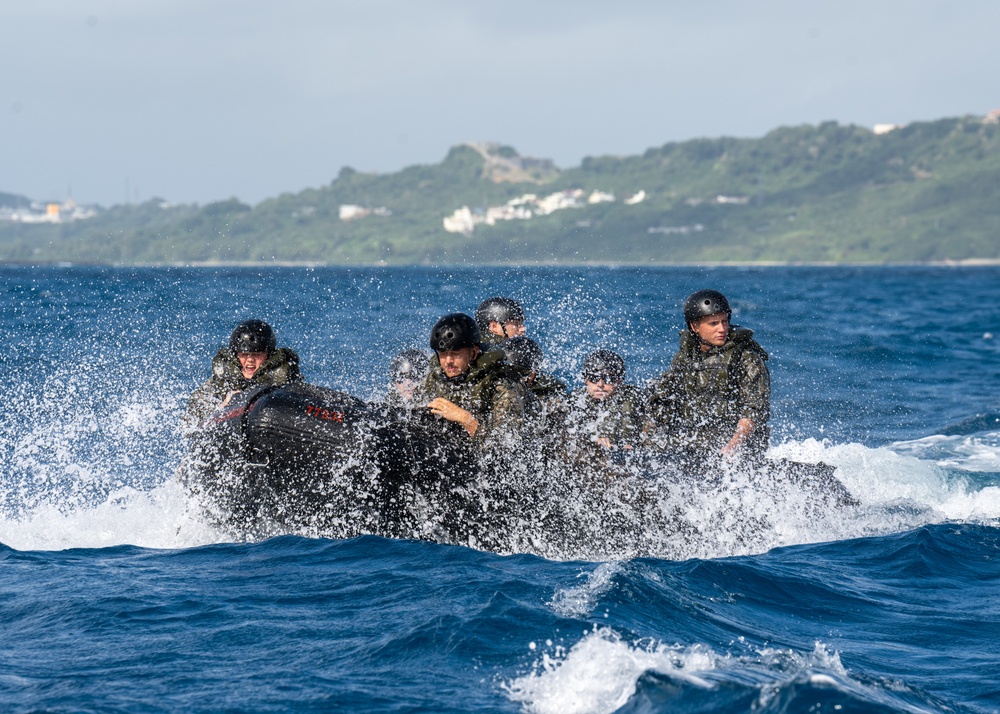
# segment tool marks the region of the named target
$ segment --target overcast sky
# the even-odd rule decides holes
[[[1000,3],[993,0],[765,0],[615,1],[511,0],[0,0],[0,191],[35,198],[107,205],[159,197],[175,202],[205,203],[235,196],[248,203],[329,183],[346,164],[360,171],[393,172],[411,164],[440,162],[452,145],[467,141],[497,141],[514,146],[521,154],[552,159],[562,168],[578,165],[584,156],[637,154],[652,146],[699,137],[758,137],[779,126],[834,120],[867,126],[979,114],[1000,107]]]

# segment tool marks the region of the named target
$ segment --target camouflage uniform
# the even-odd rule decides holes
[[[250,380],[243,377],[240,364],[235,354],[228,348],[220,348],[212,362],[212,376],[192,394],[182,423],[185,428],[194,428],[215,411],[230,392],[241,391],[252,387],[264,385],[279,385],[302,380],[298,365],[299,357],[292,349],[278,347],[256,371]]]
[[[574,391],[569,397],[569,410],[566,420],[567,436],[574,441],[592,442],[599,438],[607,438],[613,446],[637,446],[641,438],[645,415],[644,402],[641,391],[631,384],[620,384],[612,394],[601,400],[595,399],[583,388]]]
[[[533,382],[525,385],[528,390],[537,400],[540,405],[543,416],[543,423],[550,426],[563,418],[568,408],[568,390],[567,385],[553,376],[545,373],[537,373]]]
[[[491,349],[496,347],[508,339],[505,335],[497,335],[487,329],[481,330],[482,345],[484,349]]]
[[[481,353],[471,364],[466,372],[451,379],[444,373],[436,354],[431,359],[430,371],[422,386],[415,395],[415,404],[425,405],[436,398],[443,398],[470,412],[480,423],[472,440],[479,445],[508,436],[519,437],[524,424],[525,407],[529,397],[514,373],[504,361],[504,352],[497,350],[489,350]]]
[[[702,352],[700,339],[689,330],[681,331],[680,348],[667,371],[652,386],[650,392],[650,408],[659,428],[659,434],[668,448],[692,454],[716,453],[731,440],[741,419],[749,419],[755,428],[742,446],[743,455],[761,458],[769,445],[770,379],[766,362],[768,354],[754,339],[752,330],[733,326],[725,344]]]

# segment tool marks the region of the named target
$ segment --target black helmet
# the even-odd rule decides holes
[[[505,354],[506,361],[514,366],[527,372],[537,372],[541,368],[543,356],[540,346],[531,338],[524,336],[517,336],[501,342],[498,346]]]
[[[598,349],[587,356],[583,363],[581,373],[585,381],[595,382],[602,379],[607,383],[619,384],[623,382],[625,377],[625,363],[623,358],[615,352],[605,349]]]
[[[525,319],[525,314],[521,305],[513,299],[504,297],[492,297],[482,302],[476,310],[476,321],[481,331],[487,332],[490,322],[497,322],[502,325],[508,322],[516,322],[523,323]]]
[[[432,329],[430,340],[430,348],[435,351],[451,351],[480,345],[481,339],[480,331],[474,319],[469,315],[462,313],[451,313],[440,318]]]
[[[713,290],[700,290],[689,295],[684,302],[684,315],[686,323],[692,323],[704,317],[721,313],[725,313],[731,319],[732,310],[725,296],[720,292]]]
[[[261,320],[251,319],[238,324],[231,334],[229,345],[230,349],[234,354],[245,353],[255,353],[264,352],[270,356],[276,349],[276,336],[272,328],[268,323]]]
[[[398,383],[405,379],[417,381],[423,380],[429,370],[429,358],[423,351],[416,349],[406,349],[397,354],[391,362],[390,370],[392,381]]]

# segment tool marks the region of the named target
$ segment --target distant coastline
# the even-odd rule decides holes
[[[577,262],[444,264],[330,263],[285,261],[183,262],[159,262],[127,264],[75,263],[68,262],[52,263],[8,262],[0,263],[0,268],[27,268],[50,269],[91,268],[122,270],[136,269],[199,269],[250,268],[316,268],[371,269],[375,268],[404,269],[418,268],[432,270],[496,269],[569,268],[579,267],[598,268],[766,268],[771,267],[836,268],[840,267],[861,268],[897,268],[930,267],[949,268],[994,267],[1000,266],[1000,259],[968,259],[938,261],[875,263],[780,261],[766,261],[750,262],[728,261],[686,263],[652,262],[635,263]]]
[[[521,156],[511,147],[494,144],[459,144],[438,164],[409,167],[392,174],[363,173],[345,166],[328,185],[247,205],[235,198],[204,205],[176,205],[159,198],[140,204],[81,212],[79,206],[51,203],[29,221],[0,221],[0,264],[33,264],[209,266],[548,265],[993,265],[1000,259],[1000,117],[995,113],[872,129],[828,122],[815,126],[781,127],[758,139],[699,139],[652,148],[637,157],[586,157],[578,167],[560,170],[550,161]],[[13,217],[28,199],[2,193]]]

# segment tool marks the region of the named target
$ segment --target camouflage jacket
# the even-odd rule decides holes
[[[553,376],[546,373],[537,373],[534,382],[527,387],[538,398],[543,401],[554,400],[561,401],[565,401],[568,394],[568,388],[566,384]]]
[[[521,380],[527,397],[525,405],[526,429],[534,436],[547,438],[550,433],[560,428],[564,421],[568,406],[568,389],[564,383],[552,376],[544,373],[537,373],[532,383]]]
[[[770,377],[766,363],[768,356],[765,350],[755,341],[751,330],[733,326],[725,344],[702,352],[699,338],[687,329],[680,333],[680,348],[667,371],[651,386],[649,401],[651,413],[658,425],[658,434],[669,446],[686,450],[719,450],[732,439],[740,419],[749,419],[755,426],[743,448],[761,456],[768,445],[770,408]]]
[[[636,446],[640,443],[645,417],[645,406],[641,391],[631,384],[623,384],[618,387],[613,394],[601,400],[593,399],[584,388],[576,390],[570,395],[566,425],[567,436],[574,441],[592,442],[598,438],[608,438],[613,446]]]
[[[481,331],[481,344],[484,349],[491,349],[496,347],[508,339],[505,335],[497,335],[487,329]]]
[[[287,348],[277,348],[257,370],[250,380],[243,377],[239,361],[230,349],[224,347],[219,349],[212,361],[212,376],[191,395],[182,423],[185,428],[194,428],[216,410],[229,393],[263,385],[279,385],[301,380],[298,355],[292,350]]]
[[[439,397],[447,399],[470,413],[480,422],[473,441],[480,444],[508,436],[519,437],[524,426],[525,410],[529,397],[514,372],[504,360],[504,353],[499,350],[489,350],[481,353],[466,372],[453,378],[447,377],[440,365],[437,355],[432,356],[429,374],[415,396],[415,403],[422,406]]]

